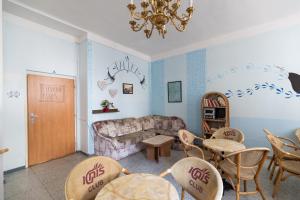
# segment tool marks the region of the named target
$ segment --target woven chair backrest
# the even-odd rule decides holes
[[[296,130],[295,133],[295,134],[299,141],[300,143],[300,128]]]
[[[190,194],[197,200],[221,200],[223,192],[223,186],[222,179],[219,173],[215,167],[206,161],[202,159],[194,157],[189,157],[181,160],[175,163],[172,167],[170,172],[176,181],[178,183]]]
[[[228,159],[237,166],[240,165],[241,168],[245,168],[249,169],[252,168],[252,170],[257,170],[257,168],[261,163],[264,158],[270,150],[267,148],[260,147],[258,148],[251,148],[247,149],[232,153],[229,156],[228,154]],[[240,156],[240,162],[237,160],[238,156]]]
[[[96,157],[89,158],[81,162],[74,167],[70,173],[66,181],[65,186],[65,195],[67,200],[87,200],[94,199],[99,191],[108,183],[119,176],[122,171],[121,165],[116,161],[110,158],[101,156],[94,156]]]
[[[195,140],[195,136],[190,132],[186,130],[181,129],[178,133],[179,137],[180,140],[183,144],[189,146],[187,145],[193,144],[194,140]]]
[[[272,146],[272,148],[276,158],[279,160],[285,157],[285,156],[289,153],[285,151],[283,147],[284,147],[284,143],[279,139],[275,136],[271,134],[268,134],[267,137]]]
[[[214,139],[227,139],[236,141],[240,143],[243,143],[244,141],[244,136],[243,132],[237,129],[228,127],[224,127],[215,131],[211,138]]]

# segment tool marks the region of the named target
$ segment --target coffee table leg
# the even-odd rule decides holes
[[[146,152],[147,154],[147,159],[150,160],[156,160],[156,148],[151,146],[147,146]]]
[[[159,162],[159,154],[160,150],[159,147],[155,147],[155,159],[158,164]]]
[[[169,157],[171,154],[171,147],[172,143],[167,143],[169,144],[162,145],[160,148],[160,156],[167,157]]]

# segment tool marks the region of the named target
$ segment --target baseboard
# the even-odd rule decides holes
[[[22,170],[26,168],[25,166],[21,166],[21,167],[16,168],[5,171],[4,170],[4,175],[6,175],[10,173],[16,172]]]
[[[95,156],[95,154],[89,154],[84,152],[80,150],[78,151],[76,151],[76,153],[80,153],[85,155],[89,157],[91,156]]]

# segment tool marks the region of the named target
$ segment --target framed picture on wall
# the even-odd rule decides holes
[[[180,81],[175,81],[171,82],[168,82],[168,102],[171,103],[177,103],[182,102],[182,82]]]
[[[125,83],[123,83],[123,94],[133,94],[133,84]]]

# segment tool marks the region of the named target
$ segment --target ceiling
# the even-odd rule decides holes
[[[18,3],[42,12],[48,15],[91,32],[130,48],[150,56],[153,56],[207,40],[241,30],[272,22],[286,17],[300,13],[300,0],[194,0],[195,11],[194,15],[187,28],[187,32],[182,33],[176,32],[172,26],[168,27],[168,32],[165,39],[160,38],[155,30],[150,39],[146,39],[143,32],[131,32],[128,22],[129,18],[129,13],[126,7],[130,0],[5,0],[9,2]],[[181,0],[187,4],[189,0]],[[135,0],[136,3],[141,0]],[[4,9],[7,7],[4,3]],[[80,35],[80,32],[75,33]]]

